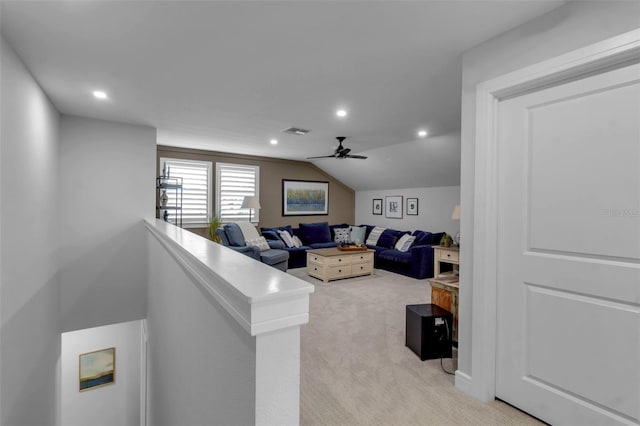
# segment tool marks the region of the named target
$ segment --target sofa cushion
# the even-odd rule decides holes
[[[436,233],[432,234],[432,242],[429,244],[432,244],[439,245],[442,238],[445,234],[445,232],[438,232],[440,233]]]
[[[382,234],[385,230],[385,228],[381,227],[375,227],[369,234],[365,244],[374,246],[377,245],[378,241]]]
[[[361,244],[366,241],[365,240],[366,230],[366,226],[362,226],[358,227],[354,226],[351,226],[350,229],[350,239],[352,242],[356,242]]]
[[[409,233],[402,235],[398,240],[394,248],[399,251],[404,252],[408,251],[414,242],[416,238],[415,236],[411,236]]]
[[[246,245],[244,236],[239,226],[235,223],[230,223],[223,226],[223,227],[227,235],[229,242],[229,246],[242,247]]]
[[[409,264],[411,260],[412,256],[410,252],[403,252],[396,250],[389,249],[378,252],[378,258],[381,260],[404,264]]]
[[[350,228],[335,228],[334,230],[335,238],[334,236],[334,241],[339,244],[342,243],[349,243],[351,240],[351,232]]]
[[[385,229],[380,236],[376,245],[387,248],[394,248],[397,241],[405,232],[391,229]]]
[[[331,237],[328,222],[322,222],[318,223],[299,223],[300,236],[302,241],[305,245],[309,245],[315,243],[322,243],[331,242]]]
[[[359,227],[363,227],[366,229],[365,234],[364,241],[366,241],[369,237],[371,232],[375,227],[376,226],[360,224],[362,225],[358,225]]]
[[[260,254],[261,261],[266,264],[270,265],[274,265],[281,262],[285,261],[289,259],[289,254],[287,251],[283,250],[271,249],[273,250],[262,251]]]

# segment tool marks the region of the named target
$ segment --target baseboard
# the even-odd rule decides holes
[[[468,395],[472,397],[472,380],[471,376],[467,375],[467,374],[460,371],[461,370],[456,370],[455,375],[455,387],[463,392]]]

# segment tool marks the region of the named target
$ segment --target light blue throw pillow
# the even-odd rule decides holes
[[[350,227],[351,231],[350,240],[355,243],[363,244],[364,242],[365,237],[366,233],[366,227],[362,227],[352,226]]]

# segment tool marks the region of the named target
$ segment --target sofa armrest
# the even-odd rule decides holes
[[[236,251],[244,254],[256,260],[260,260],[260,250],[258,247],[254,246],[245,246],[241,247],[231,246],[226,246],[226,247]]]
[[[419,279],[432,278],[434,273],[434,255],[433,246],[429,245],[412,246],[409,250],[411,254],[411,275]]]

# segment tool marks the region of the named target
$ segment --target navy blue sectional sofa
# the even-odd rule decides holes
[[[433,278],[433,246],[438,245],[444,233],[433,233],[417,230],[411,234],[417,238],[407,252],[402,252],[394,248],[397,241],[402,235],[412,233],[409,231],[401,231],[387,228],[378,239],[377,245],[368,247],[375,250],[374,261],[374,268],[382,269],[418,279]],[[262,235],[269,241],[272,248],[275,241],[281,241],[280,247],[289,252],[289,269],[306,267],[306,250],[338,246],[334,239],[334,229],[339,228],[346,228],[351,225],[346,224],[330,225],[326,222],[319,223],[300,223],[298,229],[287,226],[271,228],[261,228]],[[278,230],[287,230],[289,234],[298,236],[303,244],[301,247],[287,247],[278,234]],[[365,242],[374,227],[370,225],[359,225],[366,226]]]

